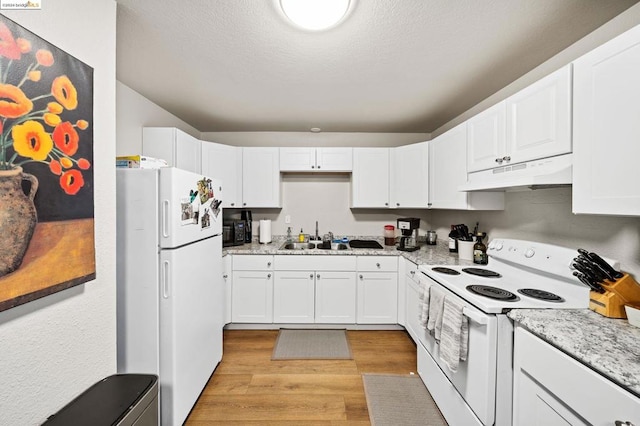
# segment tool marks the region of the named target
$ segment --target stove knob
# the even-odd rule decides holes
[[[533,248],[530,248],[526,250],[525,255],[526,258],[530,258],[534,256],[535,254],[535,252]]]
[[[503,249],[503,243],[500,241],[498,241],[495,246],[496,250],[499,251]]]
[[[487,248],[490,250],[494,249],[495,245],[495,240],[493,240],[488,244]]]

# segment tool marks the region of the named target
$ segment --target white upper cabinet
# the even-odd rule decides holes
[[[481,210],[504,210],[504,192],[459,192],[458,187],[464,184],[467,178],[466,150],[467,144],[467,123],[465,122],[439,136],[428,143],[429,149],[429,207],[436,209]]]
[[[395,208],[428,208],[429,179],[428,162],[429,151],[427,142],[422,142],[390,149],[390,207]]]
[[[506,135],[507,147],[506,155],[510,157],[510,163],[518,163],[567,153],[571,152],[571,64],[549,75],[517,93],[506,100],[507,120],[506,118],[507,131]]]
[[[352,200],[352,208],[389,208],[389,148],[353,148]]]
[[[150,127],[144,127],[143,132],[142,155],[166,160],[169,166],[175,167],[196,173],[201,173],[201,141],[186,133],[176,128]]]
[[[280,170],[284,172],[302,171],[307,172],[348,172],[352,170],[352,148],[316,148],[284,147],[280,149]]]
[[[202,164],[201,171],[203,175],[217,178],[222,180],[224,195],[222,205],[225,208],[237,208],[242,206],[242,148],[238,147],[210,142],[202,142]]]
[[[571,152],[571,65],[568,65],[536,82],[505,100],[491,107],[468,120],[468,172],[472,172],[512,164],[559,155]]]
[[[640,174],[637,169],[640,156],[640,26],[628,31],[574,61],[574,128],[573,213],[602,214],[640,216]]]
[[[242,147],[242,173],[243,177],[242,184],[242,193],[243,201],[241,207],[259,207],[276,208],[281,207],[280,188],[279,149],[270,147]]]

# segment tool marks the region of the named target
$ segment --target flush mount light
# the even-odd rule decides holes
[[[335,25],[342,20],[349,8],[350,0],[280,0],[280,5],[284,13],[294,24],[305,29],[317,31],[327,29]]]
[[[321,129],[317,127],[312,127],[314,128],[310,128],[310,131],[314,133],[318,133],[321,132]]]

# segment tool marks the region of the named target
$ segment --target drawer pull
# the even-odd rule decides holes
[[[363,279],[363,275],[361,274],[360,273],[359,277],[362,281]]]
[[[380,263],[376,263],[376,267],[379,268],[381,267]]]
[[[268,262],[267,265],[267,267],[271,267],[271,262]]]
[[[316,277],[318,279],[320,279],[320,274],[317,274]]]
[[[271,278],[271,274],[268,274],[267,277],[269,280]]]
[[[313,274],[310,274],[310,279],[313,279],[314,275],[313,277]]]

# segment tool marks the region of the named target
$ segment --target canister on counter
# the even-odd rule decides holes
[[[385,246],[394,246],[395,244],[395,227],[392,225],[385,225],[384,228],[384,242]]]

